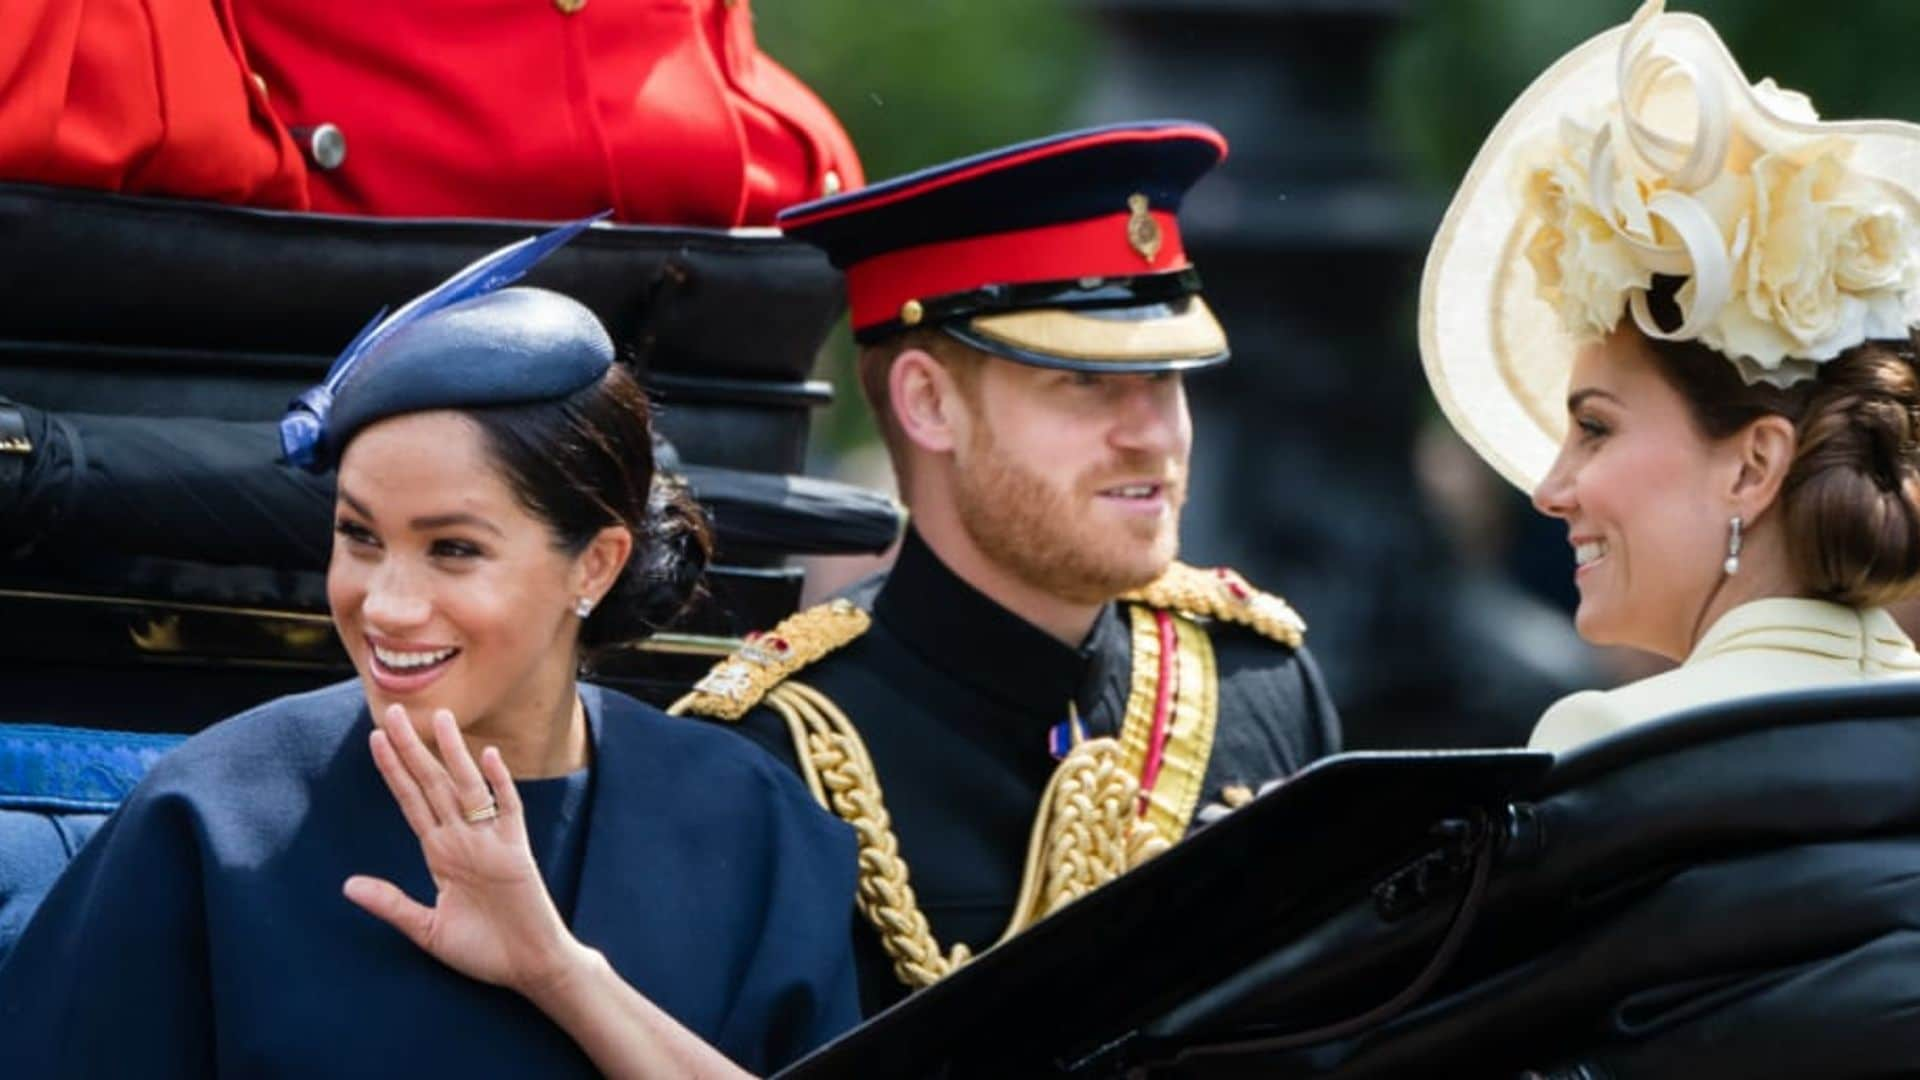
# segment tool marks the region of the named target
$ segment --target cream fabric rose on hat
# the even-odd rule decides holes
[[[1596,135],[1568,120],[1547,153],[1548,160],[1528,171],[1525,177],[1528,211],[1542,221],[1525,249],[1545,298],[1554,305],[1561,320],[1576,335],[1604,336],[1621,319],[1631,290],[1649,288],[1654,273],[1638,260],[1626,240],[1630,235],[1647,244],[1657,240],[1638,188],[1628,183],[1609,195],[1614,205],[1628,211],[1613,221],[1602,215],[1589,188],[1590,176],[1585,163],[1565,147],[1591,145]]]
[[[1528,210],[1540,221],[1527,247],[1542,293],[1577,339],[1608,334],[1628,309],[1651,335],[1698,339],[1729,357],[1749,380],[1785,386],[1812,375],[1811,361],[1827,360],[1863,340],[1900,334],[1906,302],[1920,275],[1910,215],[1886,188],[1847,167],[1851,148],[1843,138],[1806,136],[1747,123],[1724,84],[1742,82],[1737,70],[1722,70],[1699,48],[1666,48],[1658,34],[1660,1],[1652,0],[1631,23],[1620,54],[1622,96],[1591,126],[1565,120],[1537,152],[1544,161],[1523,168]],[[1649,288],[1656,273],[1690,278],[1679,297],[1687,331],[1664,334],[1633,306],[1634,292]],[[1770,80],[1748,91],[1753,110],[1804,123],[1818,122],[1808,98],[1774,87]]]
[[[1754,360],[1763,368],[1785,356],[1817,361],[1830,359],[1862,340],[1900,335],[1904,328],[1905,294],[1914,289],[1920,266],[1911,218],[1878,188],[1847,169],[1845,143],[1828,140],[1801,153],[1767,155],[1752,166],[1754,244],[1746,256],[1741,308],[1724,313],[1708,343],[1736,358]]]
[[[1746,79],[1709,24],[1694,16],[1665,14],[1662,0],[1647,0],[1629,24],[1598,36],[1557,62],[1513,105],[1482,148],[1435,238],[1422,281],[1422,357],[1436,396],[1458,431],[1514,483],[1528,488],[1544,473],[1565,426],[1563,398],[1573,352],[1631,317],[1649,337],[1699,341],[1730,359],[1746,379],[1784,386],[1815,376],[1819,364],[1866,340],[1901,337],[1920,315],[1920,126],[1890,121],[1822,122],[1805,96]],[[1663,329],[1650,317],[1645,295],[1657,276],[1680,278],[1681,326]]]

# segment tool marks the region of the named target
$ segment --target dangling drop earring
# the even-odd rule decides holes
[[[1728,544],[1728,553],[1723,565],[1724,574],[1729,577],[1736,574],[1740,565],[1740,555],[1742,544],[1742,536],[1743,522],[1740,516],[1736,515],[1730,518],[1730,532]]]

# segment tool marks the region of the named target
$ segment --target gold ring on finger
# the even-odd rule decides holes
[[[477,824],[499,817],[499,809],[496,801],[490,800],[484,805],[464,812],[464,820],[471,824]]]

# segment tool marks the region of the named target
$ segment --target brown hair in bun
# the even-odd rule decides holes
[[[1792,573],[1810,595],[1857,607],[1876,606],[1920,593],[1920,367],[1920,327],[1904,339],[1865,342],[1820,365],[1818,377],[1784,390],[1765,384],[1747,385],[1727,359],[1703,344],[1646,339],[1660,371],[1687,401],[1697,426],[1711,439],[1727,438],[1764,415],[1781,415],[1794,423],[1798,446],[1781,490],[1780,507]],[[1661,278],[1649,295],[1651,312],[1662,326],[1677,325],[1676,279]]]
[[[1920,375],[1916,369],[1916,334],[1906,340],[1863,342],[1822,367],[1803,415],[1795,425],[1799,444],[1782,492],[1789,553],[1798,579],[1815,595],[1856,606],[1882,605],[1920,591]]]

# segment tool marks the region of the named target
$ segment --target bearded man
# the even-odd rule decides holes
[[[1225,362],[1228,346],[1181,245],[1176,214],[1185,191],[1225,155],[1225,139],[1206,125],[1157,122],[1079,131],[989,153],[788,210],[779,219],[788,233],[818,245],[846,272],[863,389],[875,411],[913,521],[890,575],[789,619],[714,668],[676,710],[731,722],[801,771],[820,800],[855,827],[861,846],[857,953],[866,1008],[872,1013],[1186,835],[1202,802],[1245,802],[1254,788],[1338,749],[1338,723],[1291,608],[1232,573],[1176,563],[1192,436],[1183,373]]]

